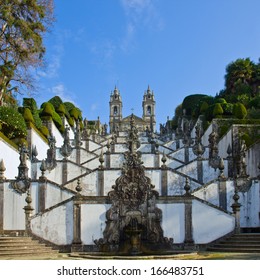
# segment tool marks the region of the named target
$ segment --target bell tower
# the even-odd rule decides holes
[[[122,106],[122,101],[120,93],[117,88],[116,86],[113,92],[111,92],[109,105],[110,107],[110,118],[109,123],[110,129],[110,133],[117,131],[118,128],[120,128],[122,117],[122,110],[123,104]]]
[[[150,131],[154,132],[156,128],[156,124],[155,109],[155,102],[153,90],[152,92],[148,84],[148,88],[144,93],[142,105],[143,109],[143,120],[147,123],[147,127],[151,130]]]

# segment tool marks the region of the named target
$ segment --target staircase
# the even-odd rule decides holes
[[[46,246],[45,244],[41,243],[37,240],[33,239],[30,237],[22,237],[20,236],[18,237],[0,236],[0,258],[4,258],[13,257],[34,256],[49,255],[51,256],[58,255],[58,250],[54,250],[50,247]]]
[[[254,253],[260,253],[260,233],[242,233],[238,234],[235,234],[231,236],[226,239],[219,242],[207,248],[208,251],[221,252],[233,252]]]

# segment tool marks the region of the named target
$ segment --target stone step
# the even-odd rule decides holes
[[[227,252],[256,252],[260,253],[260,234],[254,233],[253,234],[249,233],[243,234],[245,233],[241,234],[234,234],[233,236],[229,237],[225,240],[223,240],[207,248],[208,251],[215,251],[222,252],[220,251]]]
[[[41,243],[37,240],[33,239],[30,237],[8,237],[4,236],[6,237],[0,237],[0,257],[6,257],[10,256],[15,257],[15,256],[32,255],[41,255],[45,254],[46,255],[51,254],[49,255],[58,254],[58,250],[53,250],[52,248],[47,246],[43,243]]]
[[[254,253],[260,253],[260,247],[259,249],[253,248],[235,248],[237,247],[229,248],[225,247],[221,248],[213,247],[208,247],[208,251],[221,252],[233,252]]]

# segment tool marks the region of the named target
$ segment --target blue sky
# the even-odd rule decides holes
[[[72,101],[82,110],[83,114],[88,120],[100,118],[103,123],[109,123],[109,99],[110,93],[116,85],[120,90],[123,101],[123,116],[130,115],[133,107],[135,115],[142,116],[142,97],[149,84],[155,95],[157,124],[166,122],[167,116],[173,117],[176,106],[181,103],[185,96],[198,93],[214,95],[224,88],[224,77],[227,64],[239,58],[249,57],[256,62],[260,56],[260,0],[73,0],[55,0],[55,13],[56,19],[51,32],[45,36],[46,54],[46,67],[38,72],[38,92],[35,98],[39,105],[53,96],[58,95],[65,101]]]

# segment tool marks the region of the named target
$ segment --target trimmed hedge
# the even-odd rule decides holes
[[[1,106],[0,109],[0,122],[2,123],[2,127],[1,131],[10,139],[17,138],[23,138],[25,139],[27,134],[27,130],[25,121],[23,117],[18,111],[18,110],[11,107]]]

